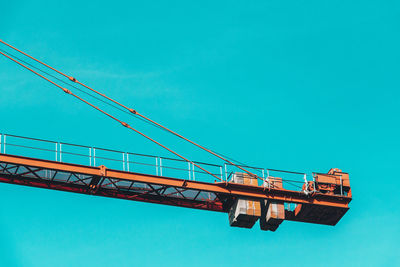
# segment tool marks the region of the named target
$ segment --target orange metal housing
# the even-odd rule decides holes
[[[336,168],[329,170],[328,174],[323,174],[317,173],[315,176],[315,188],[318,190],[327,194],[339,194],[349,196],[351,196],[351,191],[350,186],[349,175]]]

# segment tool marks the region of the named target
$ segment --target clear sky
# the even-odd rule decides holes
[[[227,214],[97,197],[4,184],[0,184],[0,266],[339,266],[399,266],[400,214],[399,210],[400,90],[400,5],[398,1],[215,1],[59,1],[1,1],[0,11],[0,38],[38,57],[192,139],[247,163],[272,168],[324,172],[336,167],[350,173],[353,196],[350,210],[335,227],[291,222],[284,222],[275,233],[260,231],[257,223],[252,230],[229,227]],[[159,153],[156,147],[78,102],[4,58],[0,58],[0,132],[149,153]],[[207,156],[178,142],[170,143],[179,151],[195,159],[205,160]],[[164,140],[163,134],[155,129],[143,128],[152,136]]]

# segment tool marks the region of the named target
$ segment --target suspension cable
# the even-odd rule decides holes
[[[62,83],[75,89],[99,101],[120,111],[126,114],[142,121],[152,126],[162,130],[166,132],[171,133],[170,132],[140,117],[135,116],[135,115],[128,111],[112,103],[106,101],[94,95],[87,92],[72,84],[67,82],[39,68],[17,56],[2,49],[0,49],[0,51],[1,51],[12,57],[38,71],[45,74],[50,77],[57,80]],[[232,161],[237,163],[243,167],[247,167],[248,169],[248,165],[244,163],[229,157],[221,153],[211,150],[212,151],[217,154]]]
[[[144,115],[139,113],[135,110],[124,105],[102,93],[82,83],[75,78],[67,75],[60,71],[37,59],[26,53],[7,43],[0,39],[0,42],[24,55],[54,71],[67,78],[71,81],[76,83],[107,99],[127,110],[131,113],[140,117],[163,129],[180,138],[198,147],[232,165],[240,169],[250,175],[254,177],[259,178],[257,175],[236,164],[224,157],[218,153],[213,152],[213,151],[198,144],[168,128],[156,122]],[[244,164],[239,163],[243,166]]]
[[[40,72],[45,74],[50,77],[57,80],[62,83],[75,89],[105,104],[114,108],[131,116],[148,124],[163,130],[162,128],[155,125],[139,117],[134,116],[133,114],[120,107],[115,105],[100,98],[83,90],[78,87],[63,80],[33,65],[17,56],[2,49],[0,49],[0,51],[21,62]],[[245,164],[240,163],[240,164],[245,165]]]
[[[195,163],[174,151],[165,146],[141,132],[132,127],[128,124],[127,123],[120,120],[96,106],[76,95],[69,90],[61,86],[42,75],[32,69],[21,63],[11,57],[0,51],[0,54],[8,58],[26,69],[30,71],[49,82],[55,86],[61,89],[66,93],[73,96],[86,104],[99,111],[105,115],[118,122],[123,126],[132,130],[160,146],[179,157],[184,160],[190,163],[221,181],[223,180]]]

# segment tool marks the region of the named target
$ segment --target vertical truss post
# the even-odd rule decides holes
[[[305,189],[304,191],[307,193],[308,193],[308,184],[306,174],[304,174]]]
[[[59,143],[55,142],[55,161],[58,161],[58,144]]]
[[[155,157],[156,166],[155,164],[156,170],[156,174],[158,177],[158,157]]]
[[[262,169],[263,183],[262,184],[265,189],[266,186],[266,182],[267,184],[265,177],[265,171],[266,170]]]
[[[223,179],[223,175],[222,166],[218,167],[220,168],[220,177],[222,181]],[[226,182],[227,182],[227,181],[226,180]]]
[[[62,161],[62,143],[59,143],[59,159],[61,163]]]
[[[191,171],[190,168],[191,170],[190,166],[190,162],[186,162],[188,163],[188,179],[191,180]]]
[[[129,154],[130,153],[126,152],[126,164],[127,170],[129,173]]]
[[[312,175],[313,183],[313,191],[316,192],[316,186],[315,177],[313,173],[310,175]]]
[[[96,166],[96,153],[95,155],[96,151],[95,148],[91,148],[93,149],[93,166]]]
[[[160,158],[160,176],[162,176],[162,158]]]
[[[2,144],[3,134],[0,133],[0,153],[2,153]]]
[[[228,164],[224,163],[225,173],[225,180],[227,181],[228,180],[227,169],[227,165]]]
[[[6,154],[6,134],[4,134],[3,139],[4,140],[3,145],[3,153]]]
[[[91,153],[92,148],[89,148],[89,166],[92,166],[92,151]]]
[[[195,167],[193,163],[192,165],[192,177],[195,182]]]
[[[122,152],[122,162],[123,168],[122,168],[124,172],[125,170],[125,164],[126,166],[125,161],[125,154],[126,153]]]
[[[265,189],[265,182],[266,184],[265,175],[264,169],[261,170],[262,174],[262,184]]]

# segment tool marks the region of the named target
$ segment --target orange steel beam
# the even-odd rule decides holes
[[[132,113],[133,114],[139,116],[148,121],[160,127],[169,132],[190,143],[223,160],[245,172],[259,179],[263,180],[257,175],[253,173],[225,158],[221,156],[209,149],[194,142],[187,138],[164,126],[158,123],[146,116],[133,109],[126,106],[117,101],[79,81],[75,77],[69,76],[28,54],[7,43],[0,39],[0,42],[15,50],[24,55],[54,71],[67,78],[71,81],[77,83],[82,86],[103,97],[109,100]],[[65,89],[50,81],[52,83],[66,92]],[[27,67],[23,65],[12,59],[14,61],[22,66]],[[2,54],[10,59],[11,58],[4,54],[0,52]],[[40,75],[43,78],[49,81],[48,79]]]
[[[118,190],[108,190],[104,188],[100,190],[93,190],[88,186],[76,184],[68,184],[57,181],[49,181],[41,179],[30,179],[25,177],[21,177],[17,175],[3,174],[0,173],[0,182],[33,187],[63,191],[83,194],[115,198],[160,204],[182,207],[198,209],[221,212],[226,212],[226,208],[224,208],[224,204],[219,200],[210,201],[204,200],[179,199],[166,196],[161,197],[148,195],[147,194],[152,192],[151,190],[134,194],[127,194],[122,192],[118,192]]]
[[[341,208],[347,208],[351,198],[346,196],[329,195],[320,193],[316,193],[307,195],[301,191],[297,191],[282,189],[269,189],[262,186],[255,186],[232,183],[209,183],[180,179],[158,176],[108,169],[103,166],[95,167],[38,159],[12,155],[0,154],[0,163],[12,164],[50,170],[54,170],[79,174],[96,176],[151,184],[170,187],[183,188],[189,190],[194,190],[214,193],[220,195],[235,197],[255,199],[259,200],[264,199],[273,200],[277,202],[282,202],[314,205]]]

